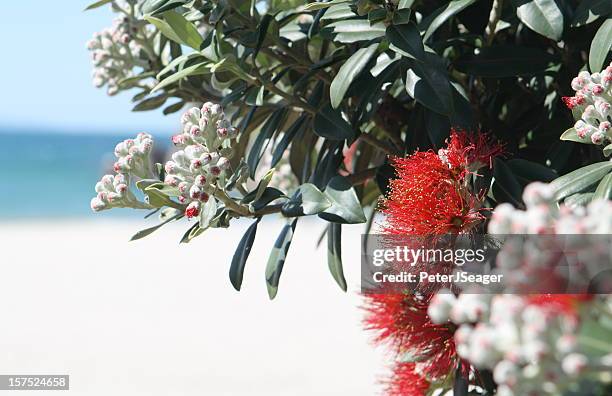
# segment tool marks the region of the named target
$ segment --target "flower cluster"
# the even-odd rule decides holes
[[[493,213],[489,226],[489,232],[494,234],[612,234],[612,225],[609,221],[612,215],[612,203],[605,200],[593,201],[585,208],[572,208],[565,206],[557,207],[553,190],[550,185],[536,182],[526,186],[523,196],[523,200],[526,206],[526,210],[515,209],[512,205],[505,203],[498,206]]]
[[[612,366],[612,356],[590,353],[578,344],[578,334],[581,328],[595,324],[601,316],[609,316],[612,312],[612,297],[595,297],[589,294],[493,294],[464,293],[457,296],[447,290],[433,297],[428,308],[428,316],[434,324],[458,326],[453,337],[458,355],[478,369],[492,370],[495,382],[499,385],[498,394],[507,396],[533,394],[560,394],[590,367]],[[523,197],[527,210],[518,210],[509,205],[501,205],[495,209],[488,230],[493,234],[541,234],[544,241],[551,241],[545,236],[576,237],[572,246],[577,258],[583,253],[589,253],[588,263],[601,250],[587,238],[574,234],[608,234],[612,231],[609,219],[612,215],[612,203],[605,201],[592,202],[587,208],[572,210],[565,207],[557,208],[549,185],[535,182],[526,188]],[[502,270],[511,269],[522,275],[519,280],[511,281],[513,288],[530,281],[547,282],[557,276],[554,268],[548,266],[550,258],[537,247],[531,247],[530,254],[516,250],[526,248],[512,243],[505,243],[497,257],[497,264]],[[588,277],[589,271],[587,265],[578,272]],[[542,268],[546,273],[539,276],[529,275]],[[609,264],[609,246],[605,246],[608,257]],[[567,285],[569,280],[563,279],[563,284]]]
[[[452,323],[458,327],[454,335],[458,355],[479,369],[490,369],[498,386],[498,394],[507,396],[535,394],[559,394],[590,366],[612,366],[612,356],[589,354],[578,342],[578,333],[580,328],[596,322],[600,316],[610,314],[612,300],[609,296],[594,304],[585,304],[585,297],[569,295],[522,296],[509,294],[490,295],[486,294],[462,294],[457,297],[450,292],[443,292],[433,297],[428,311],[432,321],[438,324]]]
[[[477,138],[465,132],[453,130],[446,148],[442,149],[437,153],[431,151],[415,153],[405,158],[395,158],[393,162],[397,175],[390,183],[390,191],[383,203],[383,211],[387,216],[386,232],[392,234],[426,235],[467,232],[484,219],[481,213],[481,203],[477,196],[479,192],[474,193],[469,188],[467,175],[474,172],[484,165],[491,163],[492,158],[500,154],[501,147],[490,144],[486,136]]]
[[[188,205],[186,212],[187,217],[199,216],[201,205],[209,200],[210,196],[215,194],[218,188],[224,188],[223,183],[230,166],[228,157],[232,155],[231,140],[236,137],[237,131],[225,117],[223,110],[220,105],[207,102],[201,108],[193,107],[182,116],[182,132],[172,138],[173,144],[182,149],[172,154],[172,159],[165,164],[166,177],[164,181],[167,185],[178,188],[180,194],[178,198],[180,202]]]
[[[572,112],[576,121],[574,128],[579,139],[583,140],[587,143],[592,143],[598,145],[609,144],[612,140],[612,63],[600,73],[594,73],[590,74],[585,71],[580,72],[572,81],[571,85],[576,94],[571,97],[563,97],[563,101]]]
[[[130,189],[130,184],[134,177],[145,178],[153,178],[152,163],[150,156],[153,149],[153,141],[151,135],[144,133],[139,133],[136,138],[124,140],[117,145],[114,152],[117,159],[113,167],[116,173],[115,175],[105,175],[96,185],[95,190],[98,195],[91,200],[91,208],[96,212],[113,208],[127,207],[139,209],[145,209],[152,208],[147,204],[139,201]]]
[[[500,147],[489,143],[488,139],[483,137],[477,138],[465,132],[453,130],[445,148],[437,152],[417,152],[405,158],[396,158],[393,163],[398,177],[390,182],[390,191],[383,203],[383,212],[386,216],[382,231],[392,239],[399,235],[429,236],[433,235],[470,233],[485,218],[481,213],[482,195],[474,193],[467,177],[483,166],[491,163],[493,157],[502,152]],[[397,360],[392,378],[388,384],[387,393],[391,395],[424,395],[431,382],[442,380],[460,366],[463,376],[469,375],[470,365],[462,363],[455,350],[454,327],[447,323],[437,324],[432,322],[427,312],[431,295],[407,293],[366,293],[366,327],[376,332],[378,342],[390,344],[397,353]]]
[[[148,69],[150,61],[142,43],[148,40],[146,33],[146,24],[134,17],[137,4],[133,2],[124,2],[127,9],[118,8],[124,14],[114,19],[112,26],[94,34],[92,39],[87,43],[87,47],[91,54],[94,67],[93,74],[93,83],[97,88],[107,85],[107,93],[112,96],[119,92],[121,81],[134,76],[136,68]]]

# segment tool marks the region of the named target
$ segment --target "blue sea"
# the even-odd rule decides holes
[[[90,217],[94,216],[89,206],[91,198],[95,195],[94,186],[101,176],[111,172],[114,160],[113,149],[118,142],[131,136],[114,136],[106,134],[80,134],[42,133],[30,131],[0,131],[0,220],[67,218]],[[122,216],[140,216],[146,213],[127,209],[116,209],[95,216],[113,217]]]

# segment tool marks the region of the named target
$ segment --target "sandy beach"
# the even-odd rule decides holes
[[[342,293],[328,273],[325,248],[315,249],[315,243],[324,225],[320,220],[299,222],[275,301],[268,301],[264,279],[264,270],[269,251],[283,223],[279,220],[262,221],[244,276],[243,290],[238,294],[228,280],[229,264],[236,245],[249,223],[236,221],[229,230],[214,230],[186,245],[179,245],[178,240],[189,225],[184,222],[167,226],[142,241],[127,242],[133,233],[154,224],[143,220],[110,220],[99,217],[80,220],[0,223],[0,298],[4,320],[0,330],[0,374],[70,374],[70,390],[66,394],[90,396],[97,395],[173,395],[371,395],[380,393],[378,382],[385,370],[383,353],[371,347],[369,335],[361,328],[362,313],[359,307],[359,240],[362,227],[344,227],[343,254],[349,293]],[[22,395],[46,393],[22,391]]]

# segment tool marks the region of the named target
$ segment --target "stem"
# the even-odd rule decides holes
[[[347,177],[348,181],[354,186],[361,184],[362,184],[375,177],[378,169],[378,167],[373,167],[357,173],[352,174],[348,176]]]

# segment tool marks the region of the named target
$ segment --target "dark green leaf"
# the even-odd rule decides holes
[[[284,134],[282,138],[279,143],[275,146],[273,154],[271,163],[270,167],[275,167],[282,158],[287,148],[297,133],[301,131],[306,124],[305,122],[307,118],[307,115],[303,115],[298,118]]]
[[[294,233],[297,222],[297,218],[285,225],[277,239],[268,260],[266,268],[266,282],[269,298],[274,299],[277,293],[280,279],[288,251],[289,250]]]
[[[556,179],[551,183],[551,187],[554,189],[557,200],[561,200],[570,195],[581,192],[592,186],[599,181],[612,170],[612,161],[606,161],[589,165],[569,173]]]
[[[287,110],[286,108],[280,108],[273,113],[260,130],[252,146],[247,159],[247,163],[250,171],[250,177],[253,178],[255,174],[256,170],[265,150],[269,144],[273,135],[280,127],[284,121],[286,116]]]
[[[253,58],[257,57],[257,56],[266,37],[267,32],[271,22],[274,18],[274,16],[270,14],[265,14],[261,20],[257,29],[257,40],[255,48],[253,54]]]
[[[423,43],[419,31],[414,23],[411,23],[399,25],[392,25],[387,28],[386,35],[391,44],[418,60],[423,61],[425,57],[425,53]]]
[[[328,264],[329,269],[332,276],[343,291],[347,292],[347,284],[344,276],[341,252],[341,224],[334,223],[330,223],[328,227],[327,234],[328,246],[327,248]]]
[[[511,159],[506,163],[515,175],[530,182],[535,181],[550,182],[557,177],[557,173],[552,169],[538,163],[522,159]]]
[[[399,9],[395,11],[392,18],[393,24],[396,25],[406,24],[410,22],[411,10],[412,9],[406,8],[402,9]]]
[[[249,227],[241,239],[233,256],[229,272],[229,278],[234,288],[238,291],[240,291],[244,273],[245,266],[253,244],[255,239],[258,224],[261,218],[257,218],[255,222]]]
[[[427,41],[428,38],[441,26],[450,18],[478,0],[454,0],[430,14],[421,21],[418,28],[426,33],[424,33],[423,41]]]
[[[413,62],[412,68],[407,71],[406,82],[406,89],[409,95],[424,106],[438,113],[445,115],[451,115],[453,107],[453,100],[451,86],[446,70],[433,63],[429,63],[425,65],[419,62]]]
[[[366,218],[363,209],[355,191],[350,182],[344,176],[334,176],[329,182],[324,191],[325,195],[332,205],[320,214],[319,212],[319,217],[331,222],[338,223],[344,223],[353,224],[366,222]]]
[[[266,187],[260,197],[258,198],[252,203],[250,205],[255,212],[260,210],[270,203],[280,198],[286,198],[283,192],[275,188],[271,187]]]
[[[554,57],[546,52],[536,48],[531,48],[519,46],[494,46],[492,47],[482,48],[478,54],[468,54],[459,58],[454,64],[457,69],[464,73],[476,76],[498,78],[526,75],[532,75],[542,73],[547,69]]]
[[[503,202],[509,202],[516,206],[522,206],[522,187],[511,170],[505,162],[499,159],[495,159],[494,164],[494,176],[495,180],[493,186],[494,197],[498,203]]]
[[[314,132],[319,136],[333,140],[344,140],[354,138],[354,132],[350,124],[344,119],[340,113],[329,106],[326,106],[317,113],[314,119]]]
[[[612,1],[608,0],[581,0],[574,14],[574,18],[571,26],[582,26],[592,22],[603,16],[606,16],[612,13]]]
[[[143,4],[141,8],[143,14],[148,14],[153,15],[167,11],[176,8],[185,4],[188,0],[146,0]]]
[[[184,101],[180,101],[178,102],[168,106],[163,110],[163,114],[166,115],[172,114],[179,111],[184,107],[186,103]]]

